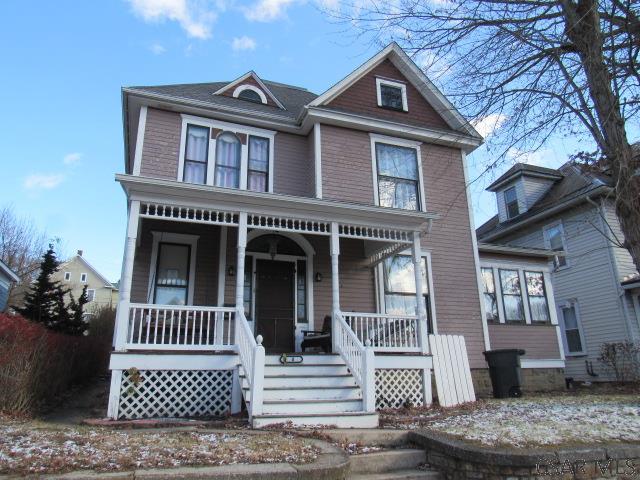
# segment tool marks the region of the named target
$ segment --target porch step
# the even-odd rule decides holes
[[[315,398],[306,400],[295,398],[297,399],[279,400],[263,400],[263,414],[284,414],[295,415],[312,413],[316,414],[357,412],[363,412],[362,400],[356,399],[321,399]]]
[[[426,453],[424,449],[405,448],[355,455],[350,456],[350,471],[355,474],[371,474],[385,472],[390,472],[400,470],[414,469],[418,466],[426,462]]]
[[[296,365],[313,365],[322,364],[326,365],[330,364],[337,365],[345,365],[339,354],[318,354],[298,353],[286,354],[291,357],[297,357],[301,356],[303,360],[301,364],[291,363],[287,363],[287,366]],[[265,365],[282,365],[280,361],[281,355],[265,355]]]
[[[265,365],[264,375],[304,376],[311,374],[314,375],[343,375],[350,374],[345,364],[343,362],[342,365],[338,364],[303,364],[273,365]]]
[[[408,469],[406,470],[400,470],[375,474],[368,473],[366,474],[350,474],[347,478],[350,480],[438,480],[443,479],[442,474],[436,470],[430,469],[423,470],[413,469]]]
[[[348,413],[335,413],[321,414],[313,413],[292,415],[272,414],[257,415],[253,417],[252,424],[252,428],[262,428],[270,425],[288,423],[298,427],[322,425],[325,426],[332,426],[336,428],[376,428],[378,425],[378,413],[356,412],[350,412]]]
[[[358,387],[352,375],[348,374],[340,375],[317,375],[309,374],[307,375],[265,375],[264,380],[264,384],[265,388],[289,388],[293,389],[303,387],[309,387],[321,389],[335,387]],[[248,387],[245,377],[241,371],[240,378],[243,388]]]
[[[293,387],[284,388],[280,387],[264,387],[264,401],[275,400],[293,400],[300,399],[307,400],[316,399],[357,400],[362,398],[361,389],[355,385],[347,386],[334,386],[319,388],[315,386]],[[246,395],[249,389],[247,383],[243,381],[243,393]]]

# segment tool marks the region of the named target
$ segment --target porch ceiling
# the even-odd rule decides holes
[[[408,243],[411,239],[410,234],[415,231],[426,231],[433,220],[439,218],[438,214],[427,212],[417,212],[278,194],[229,189],[121,174],[117,174],[116,179],[121,185],[129,200],[139,200],[142,204],[162,207],[162,214],[150,215],[151,211],[141,212],[141,216],[191,222],[231,225],[237,225],[235,217],[241,211],[248,212],[248,227],[272,230],[286,230],[325,235],[330,235],[330,224],[336,221],[339,225],[339,233],[341,237]],[[196,209],[201,213],[194,215],[172,215],[170,209]]]

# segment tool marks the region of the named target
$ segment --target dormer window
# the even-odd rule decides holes
[[[519,214],[518,197],[517,199],[516,187],[510,187],[504,191],[504,197],[507,216],[509,219],[513,218]]]
[[[401,111],[408,111],[406,91],[406,84],[399,82],[380,78],[376,78],[377,96],[377,102],[379,107]]]
[[[267,99],[265,93],[257,87],[247,84],[238,86],[233,93],[233,97],[257,103],[268,104]]]

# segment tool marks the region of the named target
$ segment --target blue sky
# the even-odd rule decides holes
[[[262,78],[303,86],[319,94],[378,51],[366,38],[358,39],[348,26],[330,22],[319,8],[336,0],[324,0],[324,5],[303,0],[251,0],[245,3],[229,0],[138,0],[29,2],[6,0],[0,6],[3,27],[0,31],[0,97],[4,114],[0,118],[0,160],[4,181],[0,196],[0,205],[12,204],[18,215],[29,217],[50,236],[62,238],[62,252],[69,255],[82,248],[87,259],[111,280],[119,279],[126,213],[124,194],[114,179],[114,173],[124,171],[120,86],[231,80],[253,68]],[[577,145],[560,140],[529,158],[532,162],[552,166],[562,164]],[[496,212],[493,196],[481,192],[491,179],[481,179],[472,186],[477,226]],[[472,173],[491,156],[484,147],[470,157]]]

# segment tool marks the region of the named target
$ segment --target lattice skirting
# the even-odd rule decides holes
[[[399,408],[405,406],[422,406],[425,404],[424,397],[422,369],[375,369],[376,389],[376,409],[395,408]]]
[[[166,417],[220,416],[230,413],[233,377],[233,370],[141,370],[131,369],[122,371],[122,377],[118,410],[118,418],[130,419],[141,418]]]

